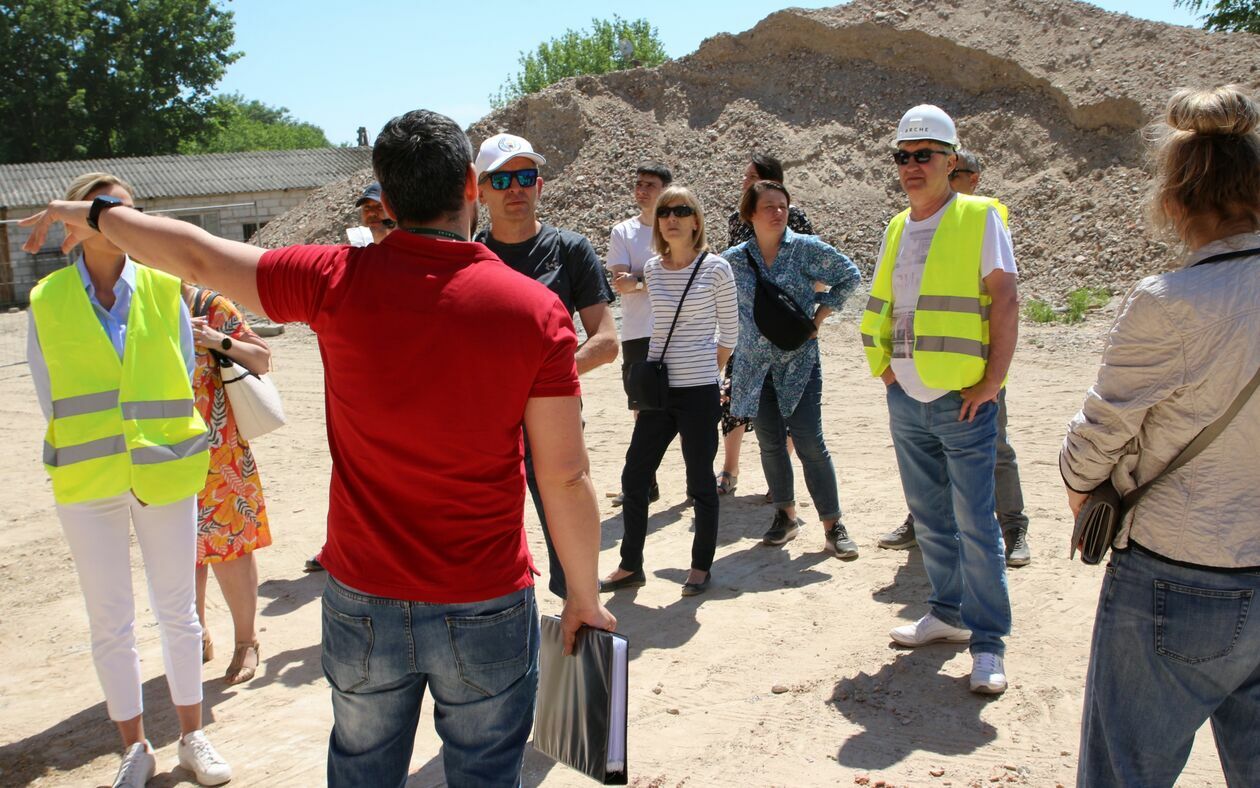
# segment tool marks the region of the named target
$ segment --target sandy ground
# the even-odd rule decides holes
[[[680,452],[672,448],[659,475],[663,499],[653,507],[647,551],[648,586],[608,599],[631,643],[629,762],[634,786],[827,785],[975,785],[1010,782],[1042,787],[1073,784],[1088,644],[1101,571],[1067,560],[1068,515],[1054,459],[1063,429],[1093,376],[1105,317],[1078,328],[1024,326],[1010,385],[1011,434],[1019,456],[1031,525],[1032,564],[1008,574],[1015,621],[1006,659],[1012,687],[992,701],[968,693],[966,649],[942,644],[908,652],[890,647],[887,630],[923,614],[928,588],[918,553],[878,550],[876,537],[902,520],[904,509],[880,384],[866,375],[852,311],[832,318],[824,334],[825,425],[840,479],[845,521],[863,550],[859,560],[846,564],[826,556],[816,522],[783,550],[758,545],[770,517],[755,439],[745,441],[738,492],[724,503],[713,589],[699,598],[679,598],[691,539]],[[213,584],[209,625],[223,652],[205,668],[205,711],[210,735],[235,769],[234,786],[322,785],[331,708],[319,661],[321,575],[302,575],[302,562],[323,542],[329,462],[324,438],[322,373],[314,337],[300,326],[273,340],[278,381],[291,424],[256,443],[276,544],[258,554],[261,577],[259,620],[264,666],[251,684],[227,688],[220,679],[230,654],[230,618]],[[118,765],[118,745],[92,666],[83,604],[38,455],[43,426],[24,365],[0,369],[0,566],[0,785],[108,785]],[[602,571],[614,568],[623,523],[605,495],[615,492],[631,428],[616,368],[610,365],[584,378],[587,437],[603,518]],[[132,553],[150,737],[159,751],[157,787],[192,782],[189,774],[176,768],[176,724],[165,686],[158,633],[147,603],[138,551]],[[427,706],[413,753],[411,787],[444,785],[438,743]],[[1223,782],[1210,736],[1202,730],[1181,784],[1196,786]],[[590,781],[529,750],[524,785],[585,786]],[[544,551],[535,513],[528,508],[525,519],[536,557]],[[556,600],[542,593],[543,612],[559,612]]]

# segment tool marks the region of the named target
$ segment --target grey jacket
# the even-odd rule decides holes
[[[1088,390],[1082,410],[1071,420],[1060,455],[1060,469],[1066,483],[1074,490],[1089,491],[1109,477],[1122,495],[1161,472],[1199,431],[1221,415],[1260,367],[1260,254],[1192,268],[1194,262],[1222,252],[1260,247],[1260,234],[1243,234],[1209,244],[1191,254],[1184,269],[1145,278],[1129,293],[1109,334],[1096,383]],[[1260,391],[1244,407],[1222,435],[1191,462],[1156,483],[1125,520],[1115,545],[1123,549],[1131,538],[1144,547],[1170,559],[1219,568],[1260,567]]]

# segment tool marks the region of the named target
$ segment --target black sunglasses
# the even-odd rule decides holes
[[[901,150],[896,151],[891,155],[898,166],[906,166],[913,159],[916,163],[923,164],[928,163],[933,155],[949,156],[952,152],[933,149],[920,149],[912,152]]]
[[[665,206],[661,206],[656,209],[656,218],[661,219],[669,217],[671,214],[679,218],[684,218],[693,216],[695,212],[693,208],[684,204],[683,205]]]
[[[950,178],[955,177],[962,174],[974,174],[975,171],[967,169],[956,169],[951,173]]]
[[[514,175],[518,184],[523,188],[529,188],[535,185],[538,177],[538,170],[534,168],[511,171],[500,171],[489,174],[489,182],[494,190],[508,190]]]

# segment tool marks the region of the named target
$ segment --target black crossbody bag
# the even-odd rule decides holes
[[[1201,431],[1161,473],[1122,497],[1109,479],[1090,492],[1075,521],[1070,546],[1070,559],[1079,548],[1083,563],[1094,565],[1099,564],[1112,546],[1124,517],[1145,495],[1154,484],[1168,474],[1182,467],[1200,453],[1217,437],[1222,433],[1260,385],[1260,369],[1240,392],[1225,413]],[[1194,265],[1209,264],[1260,253],[1260,248],[1219,254],[1206,258]]]
[[[812,316],[799,306],[790,295],[762,273],[748,246],[754,241],[749,241],[745,246],[746,257],[756,276],[757,282],[753,305],[753,317],[759,331],[776,346],[785,351],[793,351],[804,345],[816,330]]]
[[[680,298],[659,360],[653,361],[649,360],[632,363],[628,369],[626,386],[630,398],[636,402],[640,410],[663,410],[668,402],[669,377],[667,367],[663,361],[679,317],[683,303],[707,253],[703,251],[695,262],[693,271]]]

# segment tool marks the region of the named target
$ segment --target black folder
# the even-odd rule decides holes
[[[573,655],[563,655],[563,635],[559,618],[544,615],[541,620],[540,667],[537,709],[534,730],[535,749],[606,785],[626,785],[628,772],[626,757],[628,665],[628,640],[622,635],[584,627],[578,631]]]

